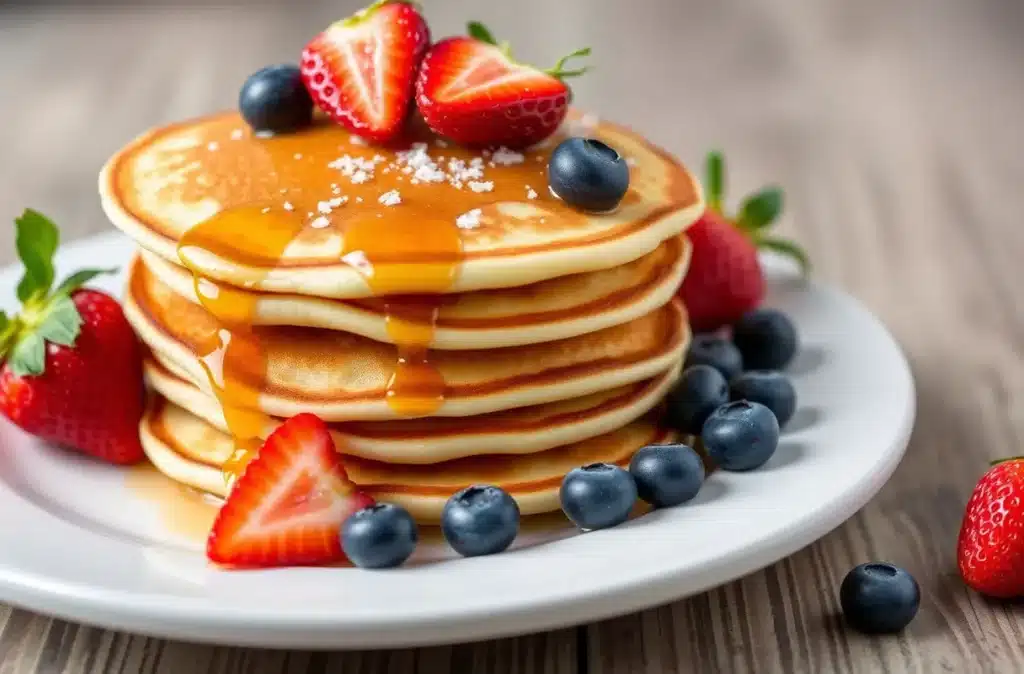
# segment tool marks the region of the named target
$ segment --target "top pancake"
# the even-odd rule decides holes
[[[237,287],[340,299],[411,293],[441,294],[520,286],[562,276],[614,267],[639,259],[692,224],[703,208],[701,190],[692,175],[670,156],[624,128],[603,122],[584,130],[570,126],[523,155],[504,151],[486,155],[442,142],[422,130],[411,130],[409,139],[394,148],[370,147],[335,124],[319,121],[306,131],[269,138],[256,138],[236,113],[226,113],[149,131],[111,158],[100,175],[102,203],[112,222],[147,249],[169,261],[184,260],[198,275]],[[631,185],[619,208],[608,214],[586,214],[550,195],[546,172],[549,153],[570,131],[602,139],[630,161]]]

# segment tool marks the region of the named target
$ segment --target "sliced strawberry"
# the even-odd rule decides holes
[[[572,92],[562,79],[582,74],[586,69],[564,70],[567,59],[590,54],[590,49],[581,49],[560,60],[553,70],[545,71],[513,61],[507,44],[498,45],[487,29],[477,22],[469,25],[470,36],[448,38],[435,44],[424,58],[416,84],[416,101],[421,114],[432,130],[461,144],[472,146],[494,146],[523,147],[537,143],[551,135],[566,117]]]
[[[377,142],[387,142],[399,133],[408,113],[418,66],[430,39],[427,24],[413,3],[389,0],[379,0],[346,19],[336,22],[312,40],[303,51],[301,61],[302,78],[315,103],[333,119],[356,134]]]
[[[326,425],[314,414],[300,414],[288,420],[271,435],[235,483],[214,524],[207,543],[207,557],[218,564],[245,567],[268,567],[324,564],[344,560],[340,539],[340,526],[350,514],[373,503],[370,497],[362,493],[349,481]]]

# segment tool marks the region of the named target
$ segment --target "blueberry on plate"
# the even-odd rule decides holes
[[[763,308],[751,311],[744,315],[732,328],[732,337],[734,343],[742,355],[743,363],[746,368],[756,370],[781,370],[791,362],[796,354],[799,346],[798,334],[792,321],[783,312],[773,309]]]
[[[666,398],[666,423],[671,427],[681,432],[693,435],[699,435],[706,420],[714,410],[729,401],[729,386],[723,375],[712,366],[703,364],[689,367],[684,370],[678,382]]]
[[[341,534],[342,548],[349,560],[358,567],[375,569],[396,567],[405,562],[414,551],[418,538],[417,526],[410,514],[402,507],[384,503],[378,503],[357,511],[348,517],[342,525]]]
[[[548,167],[549,186],[555,195],[570,205],[585,211],[602,212],[613,210],[625,195],[629,184],[629,169],[623,157],[614,149],[599,140],[579,137],[571,137],[561,142],[552,153]]]
[[[637,486],[629,472],[618,466],[606,463],[596,463],[571,470],[563,480],[559,494],[562,509],[568,518],[581,529],[592,530],[612,527],[625,522],[637,500]]]
[[[758,468],[770,459],[776,450],[779,442],[779,425],[772,411],[760,403],[743,400],[729,403],[720,407],[709,416],[703,427],[701,438],[705,450],[716,465],[725,470],[734,471],[744,471]]]
[[[242,116],[255,132],[285,133],[295,131],[310,125],[312,121],[313,102],[301,78],[299,67],[292,65],[284,64],[266,67],[250,75],[242,86],[239,97],[239,108]]]
[[[892,564],[875,562],[859,565],[850,571],[843,580],[840,590],[840,603],[847,623],[856,630],[867,633],[895,633],[906,627],[916,615],[920,604],[920,590],[917,582],[907,571]]]
[[[519,531],[520,513],[518,505],[508,493],[497,486],[487,485],[474,485],[461,490],[449,498],[442,511],[441,526],[443,536],[451,547],[462,556],[469,557],[499,553],[508,548],[514,540]]]
[[[656,507],[660,508],[676,506],[692,499],[698,492],[705,477],[704,465],[700,456],[689,446],[682,444],[670,444],[668,445],[650,445],[639,449],[630,462],[629,471],[635,481],[639,498]]]
[[[760,403],[770,409],[777,419],[780,428],[785,426],[792,417],[796,409],[796,393],[793,384],[785,374],[776,371],[752,370],[742,374],[729,384],[731,400],[747,400]]]
[[[696,365],[708,365],[717,369],[728,382],[743,371],[744,365],[743,357],[735,345],[726,339],[712,334],[698,334],[693,337],[687,353],[685,364],[686,368]]]

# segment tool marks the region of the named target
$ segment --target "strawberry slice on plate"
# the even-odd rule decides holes
[[[340,539],[341,525],[350,514],[373,503],[370,497],[360,492],[349,480],[325,423],[313,414],[300,414],[288,420],[270,436],[236,481],[213,526],[207,542],[207,556],[213,562],[234,567],[272,567],[326,564],[345,560]]]
[[[385,142],[399,135],[410,106],[417,69],[430,40],[429,28],[414,3],[389,0],[378,0],[350,17],[333,24],[307,44],[301,56],[301,76],[316,105],[337,122],[354,133],[376,142]]]
[[[478,22],[469,23],[469,35],[448,38],[435,44],[424,57],[416,83],[416,100],[419,111],[432,130],[461,144],[471,146],[504,146],[518,148],[536,144],[551,135],[566,117],[572,92],[563,80],[583,74],[587,68],[569,70],[564,67],[569,59],[590,55],[590,48],[581,49],[561,59],[554,68],[545,71],[514,61],[508,43],[499,44],[488,30]]]

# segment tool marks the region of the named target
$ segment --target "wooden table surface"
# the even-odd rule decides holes
[[[316,653],[217,648],[107,632],[0,606],[0,672],[253,672],[268,673],[627,672],[1024,672],[1024,625],[1020,608],[983,600],[962,586],[955,569],[955,542],[964,503],[988,459],[1020,453],[1024,428],[1024,304],[1019,293],[1024,252],[1024,142],[1019,112],[1024,105],[1024,4],[1016,0],[720,0],[716,2],[581,0],[498,2],[435,0],[427,5],[436,36],[457,32],[466,18],[485,19],[513,41],[522,57],[544,63],[577,46],[593,45],[595,70],[576,84],[578,104],[641,129],[688,162],[697,163],[709,147],[722,146],[731,160],[733,194],[776,180],[788,190],[785,230],[803,242],[816,261],[816,275],[855,294],[887,323],[910,357],[918,386],[919,416],[911,446],[894,478],[868,507],[832,534],[781,563],[706,594],[643,613],[545,634],[467,645],[386,652]],[[105,7],[0,4],[0,220],[8,221],[26,205],[56,217],[70,238],[107,230],[95,191],[95,173],[110,152],[148,126],[232,105],[243,77],[265,63],[293,60],[307,37],[356,6],[348,0],[317,3],[270,0],[212,8],[144,2]],[[857,562],[889,559],[913,571],[924,591],[920,615],[902,635],[869,639],[842,628],[835,593],[842,575]],[[14,259],[10,233],[0,237],[0,263]]]

